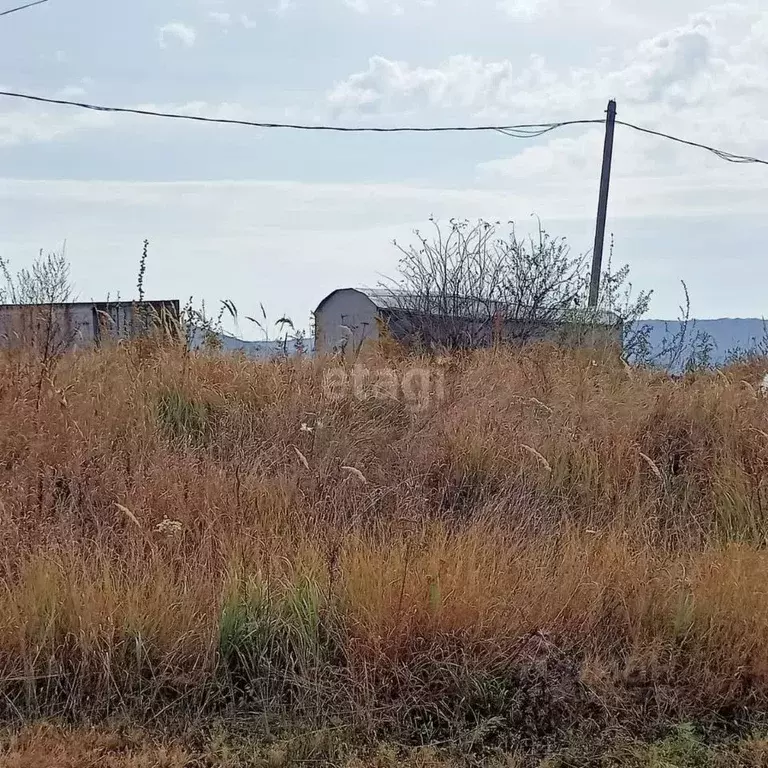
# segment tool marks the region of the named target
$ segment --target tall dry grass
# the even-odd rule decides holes
[[[767,401],[755,388],[763,372],[756,365],[676,379],[542,346],[520,353],[495,351],[437,361],[373,354],[365,364],[405,372],[414,366],[441,367],[445,396],[416,413],[399,398],[330,398],[322,380],[332,361],[293,360],[269,364],[139,344],[66,357],[50,372],[33,359],[8,354],[0,360],[0,715],[8,721],[51,715],[94,718],[125,714],[151,721],[227,714],[250,718],[268,733],[285,726],[338,727],[421,742],[457,741],[471,746],[543,743],[571,727],[597,735],[612,723],[639,729],[682,718],[751,719],[768,705]]]

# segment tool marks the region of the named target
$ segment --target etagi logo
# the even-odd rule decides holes
[[[374,399],[404,402],[409,411],[422,412],[444,400],[445,396],[445,376],[442,369],[433,369],[422,367],[414,367],[399,371],[391,368],[371,369],[358,364],[349,371],[339,367],[326,370],[323,377],[323,395],[334,403],[352,397],[360,401]]]

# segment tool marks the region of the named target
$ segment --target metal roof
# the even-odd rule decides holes
[[[371,289],[362,288],[356,289],[368,297],[379,310],[455,315],[468,318],[485,318],[497,312],[509,312],[511,305],[501,302],[478,299],[470,297],[437,295],[427,296],[398,289],[381,288]],[[550,316],[546,318],[563,322],[595,322],[607,325],[615,325],[621,322],[620,316],[616,313],[608,311],[590,309],[585,307],[562,310],[559,318]],[[520,319],[535,321],[535,314],[527,315],[524,308],[518,311]]]

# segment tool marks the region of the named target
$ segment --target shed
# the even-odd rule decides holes
[[[366,340],[377,340],[379,336],[379,320],[381,316],[381,308],[367,292],[352,288],[336,289],[321,301],[314,313],[315,339],[315,349],[318,353],[331,352],[351,346],[356,347]]]
[[[509,341],[534,340],[590,346],[621,343],[623,321],[614,313],[576,310],[540,317],[535,312],[469,297],[453,296],[422,296],[392,289],[365,289],[343,288],[334,291],[321,301],[315,312],[315,348],[320,353],[359,348],[366,340],[377,341],[385,328],[392,338],[407,344],[420,343],[429,346],[489,346],[497,338]]]

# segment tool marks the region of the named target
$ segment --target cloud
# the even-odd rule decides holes
[[[77,99],[85,96],[87,92],[85,88],[81,86],[70,85],[56,91],[55,96],[62,99]]]
[[[620,118],[704,141],[715,141],[748,154],[768,153],[768,12],[757,13],[740,6],[730,8],[727,14],[716,11],[693,15],[683,24],[646,38],[626,49],[610,51],[590,66],[557,68],[537,54],[520,63],[504,59],[493,61],[470,55],[453,56],[436,65],[426,66],[380,56],[370,57],[367,67],[337,82],[326,94],[326,102],[337,119],[353,118],[388,124],[403,122],[526,123],[602,117],[608,98],[617,98]]]
[[[68,100],[80,100],[87,95],[89,89],[93,87],[94,83],[93,78],[87,77],[81,77],[77,83],[69,84],[57,90],[54,94],[56,98]]]
[[[547,4],[547,0],[499,0],[497,7],[511,17],[525,19],[531,19],[542,13]]]
[[[361,111],[394,112],[417,110],[431,107],[508,111],[557,100],[569,107],[606,88],[600,86],[606,82],[626,100],[637,102],[692,102],[710,95],[716,86],[730,83],[739,67],[749,64],[768,39],[768,12],[757,17],[744,11],[738,18],[740,28],[727,38],[719,34],[717,24],[725,25],[724,20],[705,14],[694,15],[684,24],[644,40],[621,55],[614,55],[589,67],[558,72],[549,68],[542,57],[534,55],[524,67],[509,60],[489,61],[470,55],[454,55],[437,66],[427,67],[379,56],[370,57],[367,68],[337,83],[327,97],[335,107]]]
[[[633,215],[632,210],[661,214],[665,209],[670,217],[684,211],[702,210],[702,205],[711,213],[737,212],[742,209],[754,210],[756,204],[768,204],[768,176],[760,166],[730,164],[698,149],[685,147],[636,132],[624,126],[616,126],[612,174],[612,197],[624,216]],[[516,154],[480,163],[477,169],[479,183],[483,185],[495,184],[502,188],[517,184],[535,185],[556,194],[560,188],[574,195],[580,184],[596,182],[600,174],[603,140],[603,127],[593,127],[575,136],[556,136],[541,144],[523,146]],[[731,194],[740,198],[737,206],[734,199]],[[643,199],[647,194],[654,199]]]
[[[587,68],[556,69],[540,55],[518,65],[509,60],[490,61],[474,56],[454,56],[435,66],[421,66],[380,56],[371,57],[366,68],[338,82],[327,94],[327,102],[339,119],[352,116],[365,124],[504,123],[549,122],[572,118],[602,118],[608,97],[617,97],[620,119],[736,152],[768,157],[768,14],[731,6],[727,14],[718,10],[690,16],[684,23],[644,39],[624,51],[614,51]],[[763,166],[729,164],[701,150],[685,147],[619,126],[616,137],[612,186],[611,216],[730,216],[756,212],[761,205],[768,208],[768,177]],[[576,127],[557,131],[533,142],[509,138],[507,155],[479,163],[476,173],[477,186],[530,190],[532,209],[546,213],[594,216],[603,140],[602,127]]]
[[[417,8],[431,7],[437,5],[437,0],[343,0],[344,5],[351,10],[357,13],[362,14],[381,13],[396,16],[403,16],[406,12],[406,7]]]
[[[24,107],[0,113],[0,147],[68,140],[88,132],[122,131],[126,132],[143,133],[150,118],[126,114],[122,115],[91,111],[64,111],[35,104],[29,104]],[[176,113],[220,119],[255,120],[264,119],[264,113],[236,102],[222,102],[216,103],[196,101],[179,103],[144,102],[128,105],[133,108],[164,113]],[[88,77],[81,81],[82,86],[67,86],[56,95],[62,98],[80,98],[92,83]],[[171,120],[156,120],[153,126],[154,136],[168,135],[179,129],[179,122]]]
[[[595,20],[602,25],[636,26],[652,17],[663,18],[671,5],[665,0],[645,0],[640,9],[636,0],[496,0],[496,9],[517,21],[571,24],[575,21],[587,19]],[[675,0],[674,8],[677,16],[700,9],[701,3],[694,0]]]
[[[471,56],[460,55],[449,58],[442,66],[433,68],[413,67],[402,61],[391,60],[381,56],[370,57],[367,70],[352,75],[337,84],[328,95],[329,104],[337,110],[366,113],[407,113],[428,108],[477,110],[485,100],[509,100],[504,91],[516,81],[514,69],[509,61],[486,63]]]
[[[171,39],[175,40],[188,48],[194,46],[197,38],[197,34],[194,28],[181,22],[171,22],[159,28],[158,33],[158,39],[159,45],[163,48],[167,47]]]
[[[295,0],[277,0],[277,1],[273,8],[271,9],[274,14],[278,16],[283,16],[296,8],[296,4]],[[248,25],[244,23],[244,27]]]
[[[566,103],[572,97],[588,108],[590,117],[608,93],[618,97],[620,119],[740,153],[768,157],[768,56],[764,67],[759,67],[748,36],[742,30],[759,28],[767,13],[756,24],[754,16],[730,14],[726,23],[732,26],[732,38],[725,37],[725,18],[714,14],[692,16],[685,24],[642,41],[614,67],[601,67],[550,80],[549,93],[556,103]],[[612,206],[625,214],[661,203],[672,217],[685,210],[719,216],[754,210],[756,203],[768,205],[768,179],[762,166],[729,164],[702,150],[686,147],[617,125],[612,178]],[[597,179],[602,150],[602,127],[582,131],[577,135],[549,134],[544,142],[520,149],[511,147],[508,156],[479,164],[478,179],[487,184],[533,183],[573,192],[579,179]],[[513,102],[523,107],[527,97],[517,92]],[[501,102],[506,91],[495,93]]]
[[[220,26],[225,27],[231,26],[233,20],[231,14],[227,12],[219,11],[209,11],[208,16],[212,21]]]
[[[113,124],[114,117],[105,113],[89,112],[71,112],[65,113],[58,111],[50,112],[44,109],[20,109],[0,113],[0,147],[18,146],[23,144],[42,143],[73,138],[74,136],[86,131],[102,130]]]
[[[711,77],[725,74],[729,62],[724,59],[716,60],[715,24],[709,16],[701,15],[692,18],[686,25],[663,33],[640,43],[631,62],[624,69],[614,73],[614,80],[621,80],[623,89],[637,101],[657,102],[666,100],[677,103],[692,103],[705,96],[711,84]],[[717,65],[721,65],[721,72],[716,71]]]

